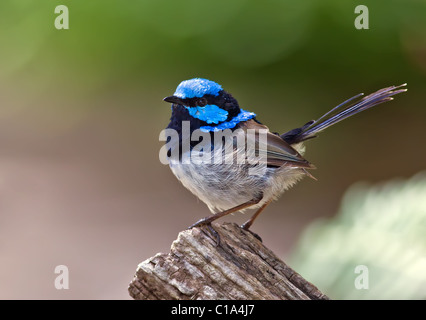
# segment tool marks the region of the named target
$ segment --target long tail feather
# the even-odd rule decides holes
[[[399,89],[406,86],[406,83],[399,86],[393,86],[381,89],[367,96],[356,102],[352,102],[364,94],[361,93],[343,102],[319,118],[318,120],[309,122],[300,128],[294,129],[280,136],[286,141],[291,144],[297,143],[314,137],[320,132],[329,127],[349,117],[382,103],[393,100],[392,96],[407,91],[405,88]]]

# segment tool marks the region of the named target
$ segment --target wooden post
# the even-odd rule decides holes
[[[251,233],[244,230],[234,223],[226,223],[213,226],[220,236],[220,245],[216,247],[216,239],[209,229],[205,227],[182,231],[173,243],[169,254],[159,253],[139,264],[135,275],[128,288],[131,297],[135,299],[248,299],[256,300],[263,299],[328,299],[328,297],[319,291],[315,286],[304,279],[281,260]]]

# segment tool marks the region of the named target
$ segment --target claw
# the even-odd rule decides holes
[[[205,218],[202,219],[198,220],[198,221],[191,225],[187,228],[188,230],[193,228],[196,227],[201,227],[201,226],[209,224],[208,221],[207,223]]]
[[[193,228],[195,227],[199,227],[206,226],[216,239],[216,246],[217,248],[220,244],[220,237],[219,233],[215,230],[211,224],[211,222],[206,222],[205,219],[201,219],[195,223],[187,228],[188,230]]]
[[[214,229],[210,223],[206,225],[209,229],[212,234],[216,237],[216,247],[219,247],[220,243],[220,236],[218,232]]]
[[[247,223],[245,223],[241,225],[240,228],[251,233],[251,234],[261,242],[263,242],[262,238],[260,236],[249,229],[248,228],[246,224]]]

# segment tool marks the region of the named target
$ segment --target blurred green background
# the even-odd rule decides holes
[[[319,116],[353,95],[407,82],[409,91],[396,97],[395,101],[381,105],[329,129],[318,138],[307,143],[306,158],[319,167],[314,173],[319,181],[306,179],[269,207],[252,228],[263,237],[264,243],[285,260],[293,255],[301,232],[318,217],[334,217],[345,190],[357,181],[379,182],[399,177],[407,178],[425,169],[426,81],[426,0],[342,1],[338,0],[264,1],[235,0],[231,1],[159,0],[155,1],[65,0],[60,1],[2,0],[0,7],[0,298],[79,299],[128,299],[127,287],[139,262],[159,252],[167,252],[179,231],[209,213],[207,207],[195,199],[158,160],[159,133],[168,123],[171,107],[161,99],[173,93],[180,81],[195,77],[204,77],[218,82],[236,97],[243,108],[252,111],[274,131],[284,132]],[[56,290],[54,268],[62,263],[70,269],[70,290]],[[358,30],[354,27],[355,7],[361,3],[369,7],[369,30]],[[69,8],[70,30],[57,30],[54,26],[56,5],[65,5]],[[332,298],[345,298],[344,290],[332,290],[321,282]],[[226,219],[240,223],[248,218],[237,214]],[[388,298],[377,289],[369,298]],[[344,242],[356,248],[358,240]]]

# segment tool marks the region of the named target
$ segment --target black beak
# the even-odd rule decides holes
[[[181,104],[182,104],[182,100],[178,97],[174,96],[170,96],[165,98],[162,100],[170,103]]]

